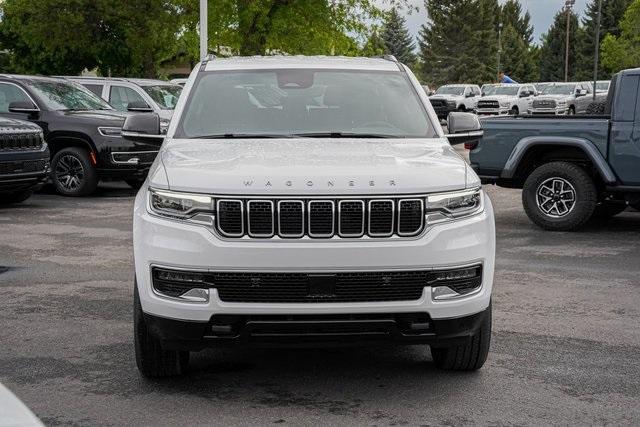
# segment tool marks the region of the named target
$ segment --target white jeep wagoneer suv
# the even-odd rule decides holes
[[[145,183],[136,198],[134,215],[135,285],[135,346],[138,367],[144,376],[154,377],[180,374],[187,369],[190,351],[231,344],[323,345],[379,341],[430,346],[435,366],[451,370],[473,370],[483,366],[489,349],[491,326],[491,295],[494,267],[495,237],[492,205],[480,186],[480,179],[448,143],[476,141],[483,135],[477,118],[471,113],[451,113],[448,136],[444,135],[430,102],[411,71],[393,58],[291,57],[208,59],[197,67],[188,79],[165,138],[159,131],[159,118],[153,114],[132,115],[124,125],[123,136],[130,140],[156,141],[162,147]]]

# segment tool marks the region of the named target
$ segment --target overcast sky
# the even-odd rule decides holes
[[[528,10],[531,16],[531,20],[534,27],[534,41],[538,42],[542,33],[546,32],[552,23],[555,13],[562,8],[565,0],[520,0],[524,10]],[[417,37],[421,25],[425,22],[426,16],[423,0],[410,0],[410,3],[420,8],[418,13],[414,12],[410,15],[406,17],[408,26],[413,35]],[[587,0],[576,0],[574,9],[581,17],[586,7]]]

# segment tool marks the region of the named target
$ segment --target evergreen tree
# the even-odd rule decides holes
[[[362,50],[362,55],[365,56],[370,57],[383,55],[385,52],[385,44],[378,31],[375,27],[372,32],[368,38]]]
[[[528,11],[523,14],[521,5],[519,0],[507,0],[502,6],[500,10],[500,21],[503,25],[503,30],[507,25],[511,25],[521,37],[528,48],[533,41],[533,35],[534,29],[530,21],[530,15]]]
[[[582,20],[582,30],[578,35],[577,69],[576,74],[576,78],[580,80],[589,80],[593,78],[593,66],[595,50],[595,37],[597,21],[598,7],[598,0],[592,0],[588,3],[585,16]],[[602,9],[600,35],[599,42],[601,43],[608,34],[618,37],[620,34],[620,28],[619,24],[626,10],[633,0],[602,0]],[[601,58],[598,70],[598,79],[609,79],[611,74],[601,68]]]
[[[611,34],[607,35],[602,44],[602,61],[603,65],[608,72],[614,73],[626,68],[633,68],[640,67],[640,0],[634,0],[625,13],[623,19],[620,23],[620,36],[617,37]]]
[[[497,36],[495,32],[495,0],[425,0],[425,6],[429,21],[421,27],[419,42],[422,64],[422,80],[436,84],[462,82],[477,83],[495,80],[497,73]]]
[[[529,65],[530,59],[528,53],[528,48],[521,36],[518,32],[511,24],[507,24],[502,30],[501,41],[501,68],[513,79],[520,82],[524,82],[529,80],[528,74],[530,70]]]
[[[387,14],[382,31],[381,36],[386,54],[394,55],[399,61],[405,64],[413,64],[417,58],[414,53],[415,43],[406,26],[406,20],[397,11],[394,6]]]
[[[561,10],[555,15],[553,24],[548,31],[542,37],[543,41],[540,54],[540,81],[564,81],[567,15],[567,11]],[[578,31],[578,17],[574,12],[570,12],[569,56],[568,79],[570,81],[575,79],[575,75],[576,63],[575,59],[576,49],[576,38]]]

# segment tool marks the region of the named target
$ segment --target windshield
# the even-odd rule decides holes
[[[441,87],[437,89],[436,94],[455,95],[460,95],[460,96],[464,94],[465,88],[464,86],[441,86]]]
[[[518,94],[519,88],[518,86],[500,86],[495,88],[493,94],[496,95],[502,95],[515,96]]]
[[[182,89],[182,87],[177,85],[153,85],[151,86],[141,86],[144,90],[158,105],[161,109],[174,110]]]
[[[47,81],[35,81],[30,84],[30,86],[42,100],[49,109],[58,111],[69,110],[113,110],[111,106],[99,97],[80,85],[69,82]]]
[[[542,94],[545,95],[572,95],[575,89],[575,85],[569,84],[551,84],[543,89]]]
[[[399,72],[298,69],[280,70],[222,71],[200,74],[192,90],[176,133],[176,138],[220,138],[262,136],[267,137],[307,136],[312,137],[389,137],[397,138],[420,137],[435,137],[435,132],[415,91],[403,73]]]
[[[499,86],[495,85],[484,85],[481,90],[482,90],[482,96],[487,96],[492,95],[494,94],[496,89]]]
[[[599,91],[608,91],[610,83],[610,82],[606,81],[608,82],[597,82],[596,85],[596,90]]]

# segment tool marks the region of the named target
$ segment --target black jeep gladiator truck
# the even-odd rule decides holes
[[[51,180],[58,193],[69,196],[82,196],[92,194],[100,180],[124,180],[133,187],[138,187],[143,181],[158,152],[158,147],[123,139],[120,134],[123,123],[129,113],[116,111],[106,102],[82,86],[64,79],[34,76],[0,75],[0,117],[26,120],[39,125],[42,129],[51,154]]]
[[[49,161],[50,155],[47,145],[44,140],[42,129],[36,125],[25,121],[12,119],[0,118],[0,204],[18,203],[26,200],[32,195],[33,191],[39,188],[45,182],[49,172]]]
[[[469,145],[471,166],[480,176],[483,182],[511,188],[521,188],[524,209],[530,219],[543,229],[565,231],[578,229],[594,216],[610,217],[624,211],[628,205],[640,210],[640,68],[621,71],[613,77],[607,98],[598,115],[482,118],[484,137],[480,142]]]

